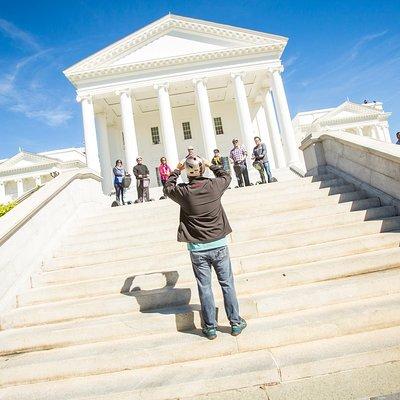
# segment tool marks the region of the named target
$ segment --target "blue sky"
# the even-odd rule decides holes
[[[372,2],[361,0],[319,0],[205,1],[191,1],[65,0],[8,1],[0,0],[0,158],[12,156],[20,146],[26,150],[35,152],[82,145],[83,138],[80,106],[75,102],[75,90],[62,74],[62,70],[169,12],[286,36],[290,39],[283,58],[285,67],[284,80],[292,116],[301,111],[338,105],[347,98],[361,103],[365,99],[383,101],[385,110],[393,113],[389,121],[392,138],[400,126],[400,0],[383,0]]]

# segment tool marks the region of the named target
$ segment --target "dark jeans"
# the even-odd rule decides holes
[[[123,205],[124,203],[124,189],[122,185],[122,183],[114,183],[114,187],[116,192],[116,200],[119,202],[123,201],[122,202]]]
[[[228,247],[224,246],[215,249],[195,252],[190,252],[193,270],[196,277],[203,319],[205,327],[209,328],[217,326],[215,305],[211,281],[212,283],[211,266],[215,271],[223,293],[225,310],[231,325],[240,323],[239,308],[234,285],[234,281]]]
[[[148,201],[149,201],[149,187],[143,187],[143,180],[139,179],[137,181],[137,186],[138,198],[139,202]]]
[[[243,179],[244,181],[245,186],[250,186],[250,182],[247,168],[247,164],[245,162],[238,164],[234,164],[234,171],[237,179],[238,185],[239,187],[243,187]]]

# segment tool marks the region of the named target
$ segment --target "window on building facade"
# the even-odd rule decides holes
[[[158,144],[160,143],[160,139],[159,128],[157,127],[151,127],[151,131],[152,141],[153,144]]]
[[[215,117],[214,119],[214,123],[216,135],[224,134],[223,129],[221,117]]]
[[[190,122],[182,122],[182,125],[184,137],[185,140],[192,139],[191,129],[190,124]]]

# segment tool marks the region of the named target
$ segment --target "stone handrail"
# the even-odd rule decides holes
[[[19,204],[0,219],[0,312],[15,305],[16,294],[20,288],[29,285],[29,278],[33,271],[39,269],[45,255],[50,253],[58,235],[67,222],[73,219],[79,208],[85,204],[101,203],[101,177],[88,167],[64,172],[34,193],[26,200]]]
[[[300,148],[303,152],[308,176],[321,173],[327,169],[340,175],[360,188],[380,197],[383,204],[395,204],[400,210],[400,146],[341,131],[323,132],[306,137],[302,142]]]

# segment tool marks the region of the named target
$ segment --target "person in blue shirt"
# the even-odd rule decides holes
[[[124,190],[122,182],[124,177],[127,173],[124,167],[123,166],[122,160],[117,159],[115,166],[113,169],[114,179],[114,186],[116,193],[116,199],[118,203],[121,203],[121,200],[123,205],[125,204],[124,199]]]

